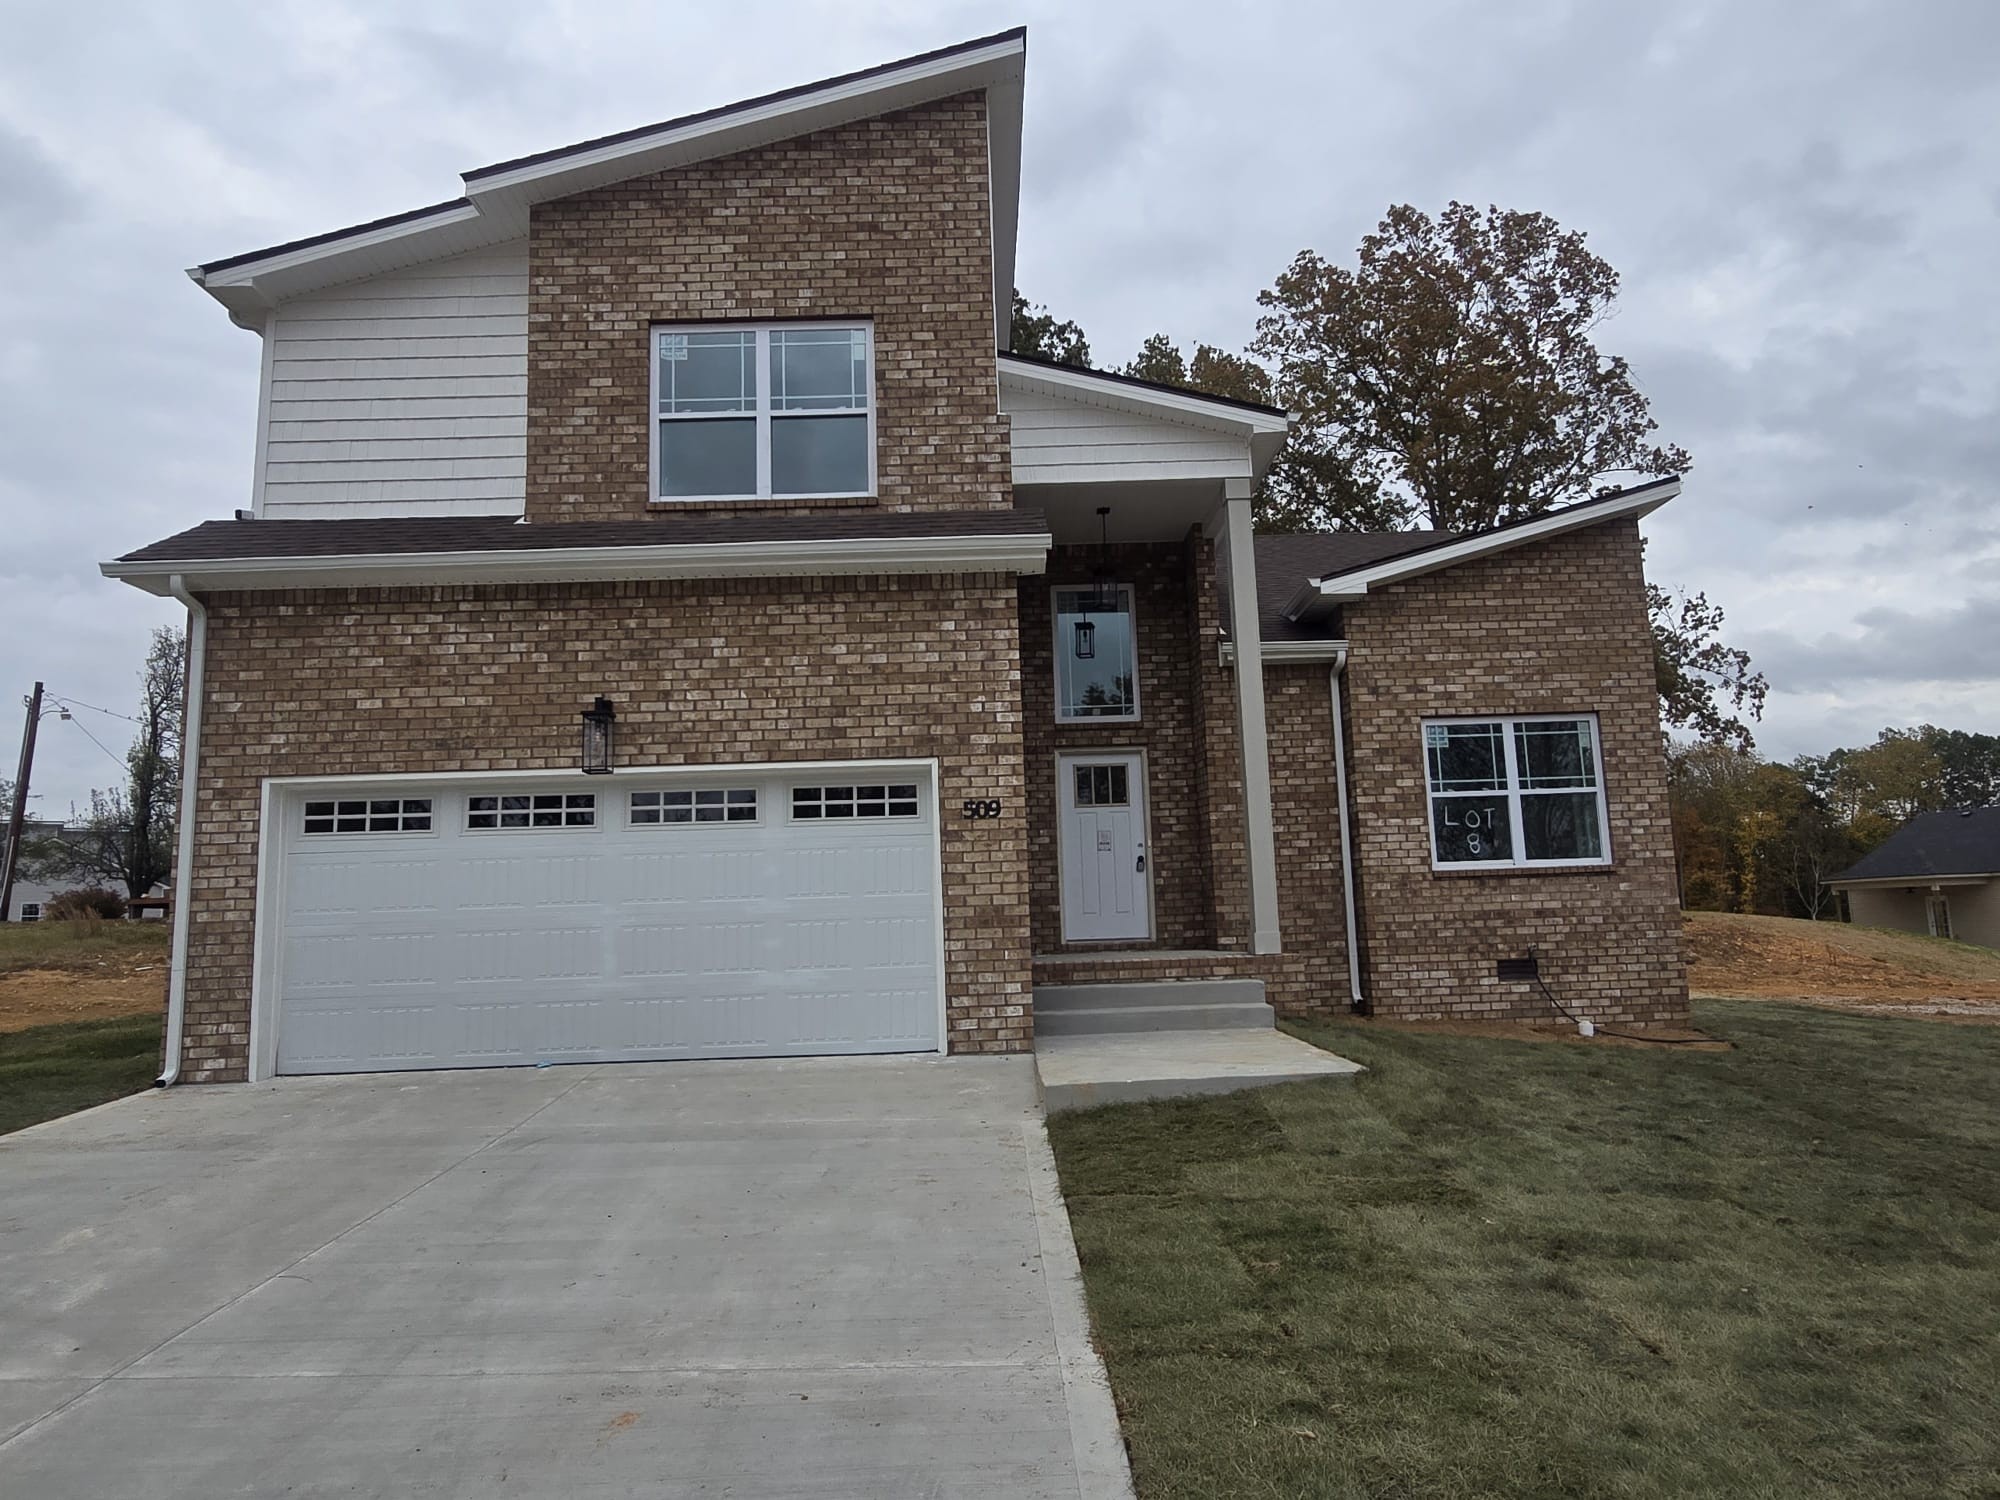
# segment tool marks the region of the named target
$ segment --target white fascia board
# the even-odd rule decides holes
[[[1934,887],[1976,885],[2000,878],[2000,871],[1983,873],[1965,873],[1946,875],[1915,875],[1868,877],[1857,879],[1836,878],[1825,880],[1822,884],[1835,889],[1868,888],[1929,888]]]
[[[517,188],[527,188],[533,202],[679,165],[735,153],[747,145],[766,144],[1012,79],[1019,80],[1024,70],[1025,38],[1009,37],[973,51],[957,53],[783,99],[627,139],[498,172],[476,171],[464,177],[467,195],[475,199]]]
[[[1329,663],[1339,660],[1348,651],[1349,643],[1344,640],[1262,640],[1259,646],[1264,665],[1308,664]],[[1220,642],[1220,659],[1223,665],[1233,666],[1236,658],[1235,642],[1226,639]]]
[[[323,556],[102,563],[102,575],[162,595],[176,574],[195,590],[304,589],[525,582],[949,572],[1040,573],[1053,537],[1037,533],[996,536],[860,539]]]
[[[1643,517],[1680,494],[1680,482],[1675,480],[1670,483],[1605,497],[1600,501],[1584,502],[1525,523],[1469,537],[1380,563],[1311,581],[1287,604],[1287,618],[1309,618],[1308,613],[1294,613],[1294,608],[1310,609],[1309,601],[1337,602],[1361,599],[1373,588],[1413,578],[1467,561],[1627,516]]]
[[[283,298],[517,237],[526,232],[530,205],[621,180],[708,160],[978,89],[988,90],[996,324],[1002,331],[1010,325],[1015,226],[1018,217],[1021,115],[1026,38],[1015,36],[981,47],[745,109],[725,109],[714,116],[495,173],[463,174],[464,202],[372,229],[364,228],[206,273],[196,266],[187,273],[228,308],[233,319],[246,328]]]
[[[1270,434],[1282,441],[1290,426],[1286,415],[1263,412],[1191,393],[1170,392],[1104,378],[1101,374],[1003,356],[1000,362],[1000,385],[1061,395],[1090,404],[1137,412],[1158,418],[1251,436]]]

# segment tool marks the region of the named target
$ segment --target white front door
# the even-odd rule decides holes
[[[1064,941],[1145,939],[1151,936],[1150,897],[1142,757],[1136,753],[1069,754],[1058,759],[1062,920]]]

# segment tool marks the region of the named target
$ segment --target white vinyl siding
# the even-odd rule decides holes
[[[262,514],[276,518],[522,513],[525,490],[527,335],[526,242],[516,240],[283,302],[271,320],[259,504]]]
[[[1239,477],[1248,474],[1248,451],[1240,435],[1150,417],[1074,399],[1002,385],[1001,409],[1011,422],[1014,483],[1022,485],[1108,481]]]

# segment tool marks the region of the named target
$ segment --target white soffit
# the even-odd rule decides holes
[[[488,583],[962,572],[1040,573],[1045,567],[1052,536],[1045,533],[512,549],[500,550],[104,562],[101,574],[157,595],[171,595],[176,577],[187,589],[204,592],[267,589],[309,589]]]
[[[1050,364],[1037,360],[1003,354],[999,362],[999,383],[1003,411],[1009,391],[1033,392],[1080,405],[1089,405],[1243,438],[1249,443],[1254,473],[1261,474],[1286,439],[1291,421],[1286,414],[1191,391],[1172,390],[1100,372]]]
[[[1004,346],[1009,332],[1018,212],[1026,30],[1017,30],[680,119],[463,173],[464,198],[191,269],[188,275],[226,307],[241,326],[261,329],[263,314],[284,298],[524,235],[531,205],[597,187],[763,146],[980,89],[987,93],[996,338]]]

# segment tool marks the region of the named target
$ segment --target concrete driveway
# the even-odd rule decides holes
[[[0,1140],[0,1491],[27,1497],[289,1495],[510,1496],[1088,1496],[1126,1492],[1125,1466],[1100,1368],[1086,1345],[1071,1247],[1024,1059],[922,1059],[667,1064],[340,1078],[151,1093]]]

